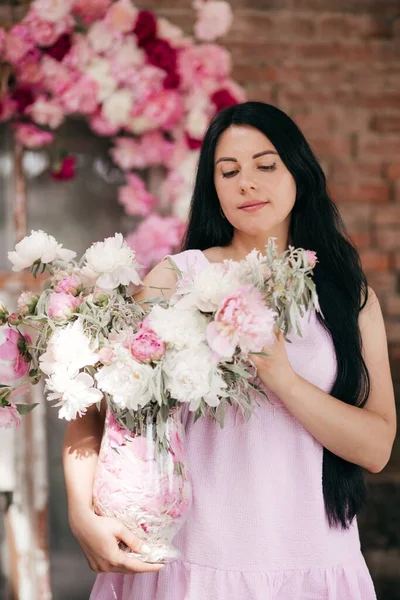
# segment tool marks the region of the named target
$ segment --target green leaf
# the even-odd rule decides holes
[[[32,404],[27,405],[25,404],[16,404],[16,408],[17,408],[19,414],[23,415],[27,414],[33,410],[37,405],[38,407],[38,403],[34,403]]]

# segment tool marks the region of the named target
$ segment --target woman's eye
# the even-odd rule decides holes
[[[235,171],[231,171],[223,173],[222,172],[222,176],[225,178],[228,178],[234,176],[237,172],[237,170],[233,170]]]
[[[267,171],[271,171],[275,170],[276,166],[276,163],[271,164],[273,165],[260,165],[258,168],[261,170]]]

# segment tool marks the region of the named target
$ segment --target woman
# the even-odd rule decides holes
[[[273,347],[268,349],[273,358],[253,357],[261,380],[267,389],[270,402],[262,402],[247,424],[230,411],[223,430],[209,419],[187,422],[187,452],[193,480],[194,502],[188,521],[175,541],[183,551],[183,559],[163,567],[126,558],[117,545],[119,540],[136,550],[139,542],[117,522],[94,515],[91,506],[92,480],[102,432],[102,418],[95,410],[67,427],[64,456],[71,526],[93,569],[99,573],[91,598],[97,600],[372,600],[377,596],[360,550],[356,516],[366,499],[363,471],[380,472],[389,459],[395,435],[395,409],[384,324],[378,300],[367,284],[355,249],[348,240],[339,215],[326,190],[325,176],[304,137],[289,117],[275,107],[257,102],[249,102],[223,110],[211,124],[203,141],[184,250],[174,258],[182,270],[228,259],[239,260],[255,247],[262,251],[269,236],[275,237],[281,252],[290,244],[316,251],[319,260],[314,274],[324,319],[312,311],[302,319],[303,338],[292,335],[288,344],[278,332]],[[176,277],[165,260],[145,278],[146,286],[164,287],[173,292]],[[151,297],[151,287],[144,287],[137,298]]]

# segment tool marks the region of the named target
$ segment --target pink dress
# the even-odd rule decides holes
[[[160,573],[130,575],[103,573],[97,577],[90,600],[376,600],[374,587],[362,554],[356,520],[349,530],[330,529],[325,514],[322,487],[322,470],[323,448],[286,409],[275,395],[268,393],[270,402],[263,400],[247,424],[234,410],[228,411],[224,428],[207,419],[195,422],[187,418],[186,444],[193,485],[194,501],[187,522],[175,540],[182,551],[182,559],[166,566]],[[332,339],[317,320],[313,310],[302,321],[303,338],[292,336],[286,347],[291,364],[298,374],[328,393],[335,381],[336,361]],[[208,262],[203,252],[192,250],[176,255],[174,259],[183,272],[188,266],[200,269]]]

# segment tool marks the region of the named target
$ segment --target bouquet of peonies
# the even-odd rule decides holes
[[[17,312],[9,314],[3,305],[0,311],[0,321],[4,326],[0,332],[5,340],[0,346],[0,425],[9,426],[18,422],[18,414],[31,409],[34,405],[14,404],[12,399],[25,390],[24,376],[28,375],[31,382],[36,383],[44,378],[48,400],[58,400],[60,418],[70,420],[84,414],[89,406],[99,403],[103,396],[95,381],[95,374],[102,365],[102,350],[111,333],[116,335],[140,320],[144,314],[143,308],[133,300],[128,290],[128,285],[138,286],[141,282],[136,268],[141,267],[135,261],[135,254],[119,234],[94,244],[87,250],[79,264],[74,260],[77,253],[65,249],[51,236],[41,231],[32,231],[30,236],[25,237],[8,256],[15,272],[29,267],[35,276],[47,270],[50,275],[41,294],[37,295],[29,291],[21,293],[17,303]]]
[[[321,313],[312,273],[317,261],[315,252],[291,246],[279,256],[274,238],[269,238],[264,256],[255,249],[241,261],[226,260],[221,263],[211,263],[199,272],[187,272],[184,276],[170,258],[171,265],[178,275],[177,290],[171,299],[168,310],[155,305],[146,320],[157,334],[167,343],[172,337],[189,340],[187,345],[192,351],[175,352],[175,359],[166,362],[163,379],[166,393],[172,393],[179,399],[183,391],[189,398],[195,389],[197,394],[191,403],[191,408],[196,410],[196,418],[208,413],[215,417],[219,416],[222,425],[226,404],[235,404],[249,416],[252,411],[252,391],[265,392],[257,383],[251,361],[251,354],[262,353],[268,355],[264,349],[274,343],[274,329],[280,329],[287,337],[292,331],[301,336],[300,319],[313,307]],[[200,388],[197,382],[202,374],[209,383],[209,392],[215,400],[211,403],[208,396],[203,396],[199,402]],[[184,373],[186,388],[176,389]],[[201,373],[207,364],[210,374]],[[210,406],[219,410],[209,410]],[[190,324],[197,324],[197,329]]]

